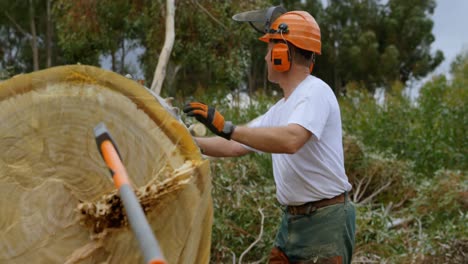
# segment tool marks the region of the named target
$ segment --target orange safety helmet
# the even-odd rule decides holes
[[[259,39],[267,43],[272,39],[284,40],[291,43],[295,46],[301,49],[314,52],[314,53],[321,54],[321,38],[320,29],[316,21],[308,12],[302,11],[292,11],[283,14],[276,19],[267,33]]]

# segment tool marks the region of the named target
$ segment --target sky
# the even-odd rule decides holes
[[[432,51],[434,52],[438,49],[443,51],[445,58],[444,62],[435,70],[434,74],[444,74],[449,72],[451,63],[462,50],[468,52],[468,0],[436,0],[437,6],[432,17],[434,22],[433,33],[435,37],[435,41],[432,45]]]
[[[444,74],[449,79],[451,78],[450,73],[450,66],[454,59],[463,51],[468,53],[468,31],[466,28],[468,25],[468,0],[436,0],[437,5],[432,16],[434,23],[432,31],[435,39],[431,46],[431,52],[434,53],[438,50],[441,50],[444,54],[444,61],[431,73],[419,80],[412,80],[407,83],[405,92],[413,101],[419,96],[419,92],[424,83],[432,79],[434,76]],[[376,94],[376,98],[380,98],[379,101],[382,102],[382,95]]]
[[[461,53],[464,50],[468,51],[468,0],[436,0],[436,8],[432,17],[434,24],[432,32],[435,37],[435,41],[432,43],[431,50],[434,54],[437,50],[441,50],[444,54],[445,59],[442,63],[431,75],[436,74],[447,74],[450,70],[450,65],[457,55]],[[326,5],[327,0],[322,0],[322,4]],[[382,0],[385,4],[388,1]],[[416,0],[407,0],[411,2]]]

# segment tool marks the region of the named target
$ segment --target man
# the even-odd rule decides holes
[[[315,20],[309,13],[302,11],[292,11],[279,16],[273,23],[270,29],[260,40],[268,43],[268,50],[265,57],[268,68],[268,80],[281,86],[284,96],[263,115],[246,126],[235,126],[230,122],[225,121],[223,116],[213,108],[201,103],[194,102],[185,105],[184,112],[202,122],[219,137],[194,138],[204,154],[217,157],[236,157],[255,151],[272,153],[273,172],[277,190],[277,199],[285,208],[275,243],[269,259],[270,263],[350,263],[354,246],[355,210],[347,195],[351,188],[344,170],[344,164],[340,110],[335,96],[327,84],[310,74],[313,67],[315,56],[321,52],[320,30]]]

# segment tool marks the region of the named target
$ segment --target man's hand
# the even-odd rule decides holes
[[[191,102],[184,106],[183,110],[188,116],[195,117],[198,121],[202,123],[208,128],[215,134],[224,138],[230,140],[232,134],[235,128],[235,126],[229,121],[225,121],[223,116],[217,111],[216,111],[214,107],[210,107],[202,103],[196,102]]]

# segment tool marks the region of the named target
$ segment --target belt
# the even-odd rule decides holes
[[[294,206],[287,206],[286,209],[289,214],[294,215],[304,215],[309,214],[314,212],[318,209],[323,207],[332,205],[340,203],[344,203],[345,199],[345,195],[344,193],[342,194],[329,199],[324,199],[316,201],[306,203],[302,205]]]

